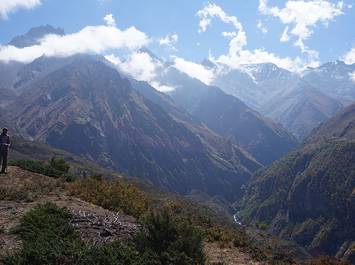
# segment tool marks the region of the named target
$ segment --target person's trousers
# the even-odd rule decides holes
[[[8,151],[1,150],[0,153],[0,158],[1,168],[1,172],[6,172],[7,167]]]

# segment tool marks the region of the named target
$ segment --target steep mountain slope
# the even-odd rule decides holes
[[[208,144],[189,127],[175,119],[156,104],[140,95],[132,89],[129,80],[121,78],[117,71],[93,57],[79,57],[69,64],[51,73],[30,85],[17,101],[10,107],[13,119],[17,121],[17,126],[25,131],[30,138],[43,141],[53,146],[95,161],[113,169],[150,180],[154,184],[185,194],[194,189],[199,189],[212,195],[219,194],[229,199],[238,197],[240,186],[250,177],[250,172],[260,166],[242,150],[232,145],[228,145],[222,138],[204,131],[216,143]]]
[[[355,231],[354,227],[355,213],[355,140],[354,134],[355,108],[353,105],[316,129],[303,147],[274,163],[269,167],[255,174],[245,193],[239,214],[248,223],[262,222],[268,224],[268,229],[272,232],[288,239],[292,239],[304,246],[313,254],[325,253],[346,259],[355,263]]]
[[[170,71],[169,81],[181,85],[169,94],[177,104],[202,121],[209,127],[233,142],[241,146],[251,153],[257,160],[264,164],[268,164],[282,156],[297,145],[297,141],[285,130],[268,119],[261,116],[260,114],[246,106],[242,101],[230,95],[225,94],[223,91],[216,87],[210,87],[205,85],[197,80],[189,78],[181,73]]]
[[[319,123],[329,118],[344,107],[337,99],[333,98],[322,92],[322,90],[309,84],[299,76],[286,70],[280,68],[273,64],[257,64],[255,65],[245,65],[240,69],[233,70],[219,76],[213,83],[226,92],[240,98],[249,105],[268,117],[281,124],[292,133],[300,140],[304,139]]]
[[[315,129],[313,131],[311,135],[306,140],[306,142],[312,142],[321,141],[324,139],[340,139],[338,138],[349,140],[355,140],[355,103],[346,108],[336,116],[325,122]]]
[[[44,77],[50,73],[63,67],[69,64],[75,60],[86,56],[80,55],[76,55],[71,57],[59,58],[51,57],[47,57],[43,55],[32,62],[28,64],[26,64],[17,71],[16,78],[14,79],[12,88],[19,94],[25,91],[31,84],[40,79]]]
[[[264,110],[267,114],[268,117],[281,124],[295,135],[297,139],[301,140],[308,136],[310,132],[322,122],[330,118],[343,108],[343,105],[338,101],[316,90],[315,88],[311,87],[306,83],[301,81],[294,89],[279,94],[272,99],[264,106]]]
[[[272,121],[262,117],[261,115],[247,107],[243,102],[232,96],[226,94],[216,87],[209,87],[174,70],[170,69],[169,72],[174,71],[174,76],[180,76],[185,79],[177,89],[169,94],[173,99],[164,94],[157,91],[144,82],[140,82],[132,81],[133,87],[143,95],[162,107],[164,110],[188,124],[194,124],[194,131],[204,138],[202,131],[209,129],[200,122],[202,121],[211,129],[250,152],[258,161],[264,164],[268,164],[282,156],[297,145],[297,141],[281,127],[274,124]],[[186,109],[191,115],[189,115],[180,109]],[[179,105],[182,108],[178,108],[175,104]],[[174,79],[169,77],[170,82]],[[197,127],[203,129],[198,131]],[[206,142],[214,142],[208,140]]]
[[[355,72],[355,64],[348,65],[341,61],[327,63],[316,68],[311,68],[307,70],[303,73],[303,79],[305,80],[313,86],[318,88],[321,91],[331,97],[333,97],[340,101],[345,105],[349,105],[355,101],[355,81],[353,76]]]
[[[7,88],[5,89],[10,89],[12,88],[18,72],[24,65],[24,64],[16,62],[4,62],[0,61],[0,89]]]

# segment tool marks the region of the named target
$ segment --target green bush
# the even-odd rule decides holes
[[[57,158],[53,157],[49,161],[29,160],[21,160],[11,161],[11,165],[20,167],[20,168],[36,173],[45,175],[51,177],[59,178],[63,178],[67,181],[71,181],[74,180],[74,176],[70,173],[69,174],[70,166],[65,160],[61,158]]]
[[[73,227],[69,225],[70,214],[64,210],[59,208],[55,205],[47,202],[46,204],[38,206],[31,210],[22,218],[18,233],[23,242],[22,250],[14,256],[6,258],[4,262],[5,265],[21,265],[30,264],[34,265],[47,264],[70,264],[67,262],[76,260],[80,251],[83,246],[80,241]]]
[[[172,218],[172,217],[167,211],[160,212],[152,212],[145,218],[144,222],[146,230],[136,237],[137,248],[140,252],[147,253],[155,253],[161,265],[175,264],[184,265],[204,264],[205,259],[203,251],[201,231],[195,227],[184,222],[178,222]]]

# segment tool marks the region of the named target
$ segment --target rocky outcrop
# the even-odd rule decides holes
[[[140,226],[138,225],[133,217],[125,216],[121,214],[110,212],[108,212],[103,215],[99,215],[93,212],[88,212],[81,210],[72,210],[71,212],[73,217],[71,223],[80,233],[81,238],[86,244],[93,245],[98,245],[111,242],[118,241],[124,242],[132,239],[135,234],[140,230]]]

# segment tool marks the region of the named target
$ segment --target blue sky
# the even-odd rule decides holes
[[[68,33],[75,33],[89,25],[102,25],[104,15],[112,14],[119,29],[123,30],[132,26],[144,33],[151,39],[149,47],[156,54],[163,57],[176,56],[188,61],[199,62],[211,54],[216,60],[222,55],[228,54],[229,45],[231,40],[222,36],[222,32],[238,32],[233,23],[224,22],[220,17],[207,15],[206,19],[210,19],[211,23],[204,32],[199,32],[199,24],[202,18],[196,13],[209,5],[220,8],[228,18],[235,17],[242,26],[242,31],[246,33],[247,42],[241,49],[251,51],[261,49],[278,57],[299,58],[306,61],[316,61],[322,63],[339,59],[355,47],[355,0],[333,1],[313,0],[304,2],[327,2],[333,5],[334,9],[339,8],[331,16],[323,21],[319,20],[307,26],[311,32],[310,36],[302,37],[302,42],[306,49],[295,45],[301,36],[289,34],[295,26],[298,18],[292,22],[282,21],[283,11],[288,12],[286,8],[287,2],[300,2],[296,1],[272,1],[218,0],[212,1],[192,0],[76,0],[15,0],[36,3],[31,10],[20,6],[16,9],[10,10],[0,18],[0,44],[5,45],[13,36],[25,33],[31,27],[47,24],[62,28]],[[168,35],[176,34],[178,38],[170,47],[158,44],[160,40]],[[281,42],[280,37],[288,26],[288,41]],[[305,50],[307,49],[320,54],[316,58]],[[267,6],[264,10],[260,9],[261,2],[265,2]],[[268,31],[264,33],[258,28],[258,24],[262,26]],[[311,12],[305,16],[312,16],[315,12]],[[14,0],[0,0],[5,2]],[[274,12],[277,6],[278,11]],[[296,15],[298,10],[294,10]]]

